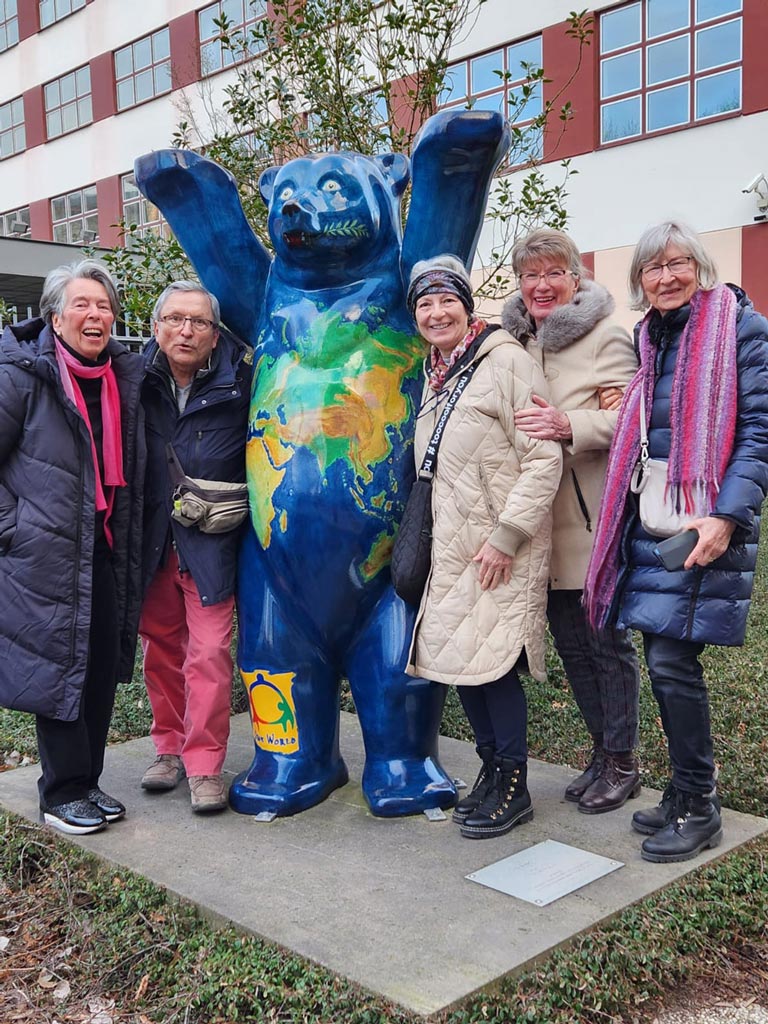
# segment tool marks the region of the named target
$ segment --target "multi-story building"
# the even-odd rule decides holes
[[[454,48],[444,104],[499,108],[518,93],[530,64],[542,65],[547,80],[522,112],[523,121],[555,95],[570,101],[572,116],[563,129],[547,130],[540,141],[544,174],[559,179],[564,158],[577,173],[568,180],[569,227],[596,276],[623,299],[625,274],[633,244],[645,226],[670,216],[682,218],[704,233],[726,279],[741,282],[763,310],[768,310],[768,73],[764,55],[768,29],[768,0],[632,0],[593,4],[594,32],[577,67],[578,45],[570,33],[571,0],[538,0],[527,5],[510,0],[486,0],[472,28]],[[130,172],[136,155],[168,145],[180,118],[180,98],[198,104],[201,81],[215,104],[232,74],[213,21],[224,11],[234,23],[246,26],[271,14],[267,0],[0,0],[0,235],[67,244],[116,245],[121,217],[149,231],[161,225],[159,214],[137,191]]]

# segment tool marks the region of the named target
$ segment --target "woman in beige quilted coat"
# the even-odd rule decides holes
[[[524,654],[533,677],[544,679],[544,632],[551,526],[550,508],[560,480],[561,450],[558,442],[534,439],[516,428],[514,414],[547,389],[541,369],[512,336],[476,317],[469,279],[463,265],[455,257],[441,256],[414,265],[407,299],[420,333],[431,346],[425,365],[425,386],[415,434],[416,466],[420,464],[445,403],[463,370],[474,364],[476,368],[444,427],[433,485],[432,569],[416,622],[407,671],[426,678],[456,685],[475,737],[482,767],[472,792],[457,805],[453,816],[470,839],[498,836],[534,816],[527,787],[526,700],[516,665]]]
[[[563,448],[563,476],[554,505],[548,622],[573,692],[593,741],[592,755],[585,771],[567,787],[565,794],[584,813],[602,813],[616,809],[640,792],[639,772],[634,750],[637,742],[639,679],[637,657],[629,632],[611,627],[596,633],[588,625],[581,598],[619,405],[610,398],[620,397],[638,366],[630,334],[613,320],[614,301],[605,288],[587,278],[577,246],[566,233],[542,227],[516,242],[511,258],[521,288],[504,306],[501,323],[523,344],[543,370],[549,389],[549,402],[537,394],[528,408],[516,413],[516,425],[532,437],[556,440]]]

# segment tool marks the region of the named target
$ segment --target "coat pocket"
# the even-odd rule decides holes
[[[481,492],[483,496],[488,514],[495,526],[498,527],[499,523],[499,515],[496,509],[486,471],[484,466],[481,463],[478,467],[478,474]]]

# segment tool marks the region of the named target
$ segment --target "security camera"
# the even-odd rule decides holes
[[[760,171],[741,192],[747,194],[755,191],[759,191],[759,187],[761,183],[766,184],[765,175]]]

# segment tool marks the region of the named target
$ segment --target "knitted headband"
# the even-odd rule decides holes
[[[469,283],[459,275],[450,270],[443,268],[437,268],[424,272],[411,282],[407,295],[407,306],[413,316],[417,302],[423,296],[428,294],[447,293],[455,294],[460,300],[470,316],[474,309],[474,301]]]

